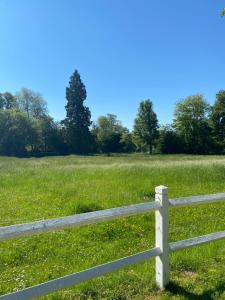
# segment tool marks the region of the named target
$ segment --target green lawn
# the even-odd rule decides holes
[[[68,215],[153,200],[155,186],[162,184],[168,186],[170,198],[193,195],[225,192],[225,156],[197,156],[173,155],[164,156],[122,155],[109,157],[103,156],[91,156],[87,157],[77,156],[20,159],[12,158],[0,158],[0,226]],[[17,290],[125,256],[154,247],[154,213],[133,217],[129,217],[76,229],[70,229],[0,243],[0,294]],[[225,240],[212,243],[170,254],[171,283],[167,291],[161,292],[155,287],[154,260],[132,266],[71,288],[65,289],[43,298],[44,299],[148,299],[225,299]],[[225,229],[225,203],[220,203],[170,209],[170,241],[176,241]]]

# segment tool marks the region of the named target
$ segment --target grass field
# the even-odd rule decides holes
[[[168,186],[170,198],[193,195],[225,192],[225,156],[187,156],[183,155],[165,156],[122,155],[108,157],[98,156],[81,157],[77,156],[19,159],[13,158],[0,158],[0,226],[68,215],[153,200],[155,186],[162,184]],[[112,260],[154,247],[154,213],[131,217],[75,229],[71,229],[0,243],[0,294],[17,290]],[[225,299],[225,240],[170,254],[171,283],[167,291],[161,292],[155,287],[154,260],[136,265],[52,294],[42,299],[112,299],[116,300],[133,299]],[[170,242],[225,229],[225,203],[218,203],[189,207],[174,208],[170,210]]]

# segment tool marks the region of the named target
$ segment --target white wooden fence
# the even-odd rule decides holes
[[[156,193],[154,202],[145,203],[116,208],[109,209],[70,216],[10,226],[0,227],[0,241],[3,241],[29,235],[33,235],[45,232],[72,227],[76,227],[84,225],[126,216],[135,215],[151,211],[155,211],[155,231],[156,235],[155,248],[126,257],[76,273],[63,277],[59,278],[5,295],[0,296],[0,299],[11,300],[32,299],[32,298],[45,295],[57,290],[74,285],[105,274],[151,258],[156,258],[156,282],[160,289],[164,289],[169,282],[169,252],[176,251],[182,249],[225,238],[225,231],[218,232],[177,242],[169,243],[168,232],[168,223],[169,207],[173,207],[214,202],[225,200],[225,193],[189,197],[174,199],[168,199],[168,188],[163,186],[158,186],[155,190]]]

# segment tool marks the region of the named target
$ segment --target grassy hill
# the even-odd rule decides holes
[[[170,198],[202,194],[225,192],[225,156],[187,156],[183,155],[167,156],[122,155],[109,157],[99,156],[91,156],[87,157],[77,156],[20,159],[12,158],[0,158],[0,226],[68,215],[153,200],[155,186],[162,184],[168,186]],[[154,247],[154,214],[150,213],[84,227],[77,229],[71,229],[0,243],[0,294],[16,290],[75,272],[96,265]],[[43,299],[113,299],[117,300],[130,299],[225,299],[225,240],[170,254],[171,276],[171,283],[167,291],[161,292],[155,287],[154,260],[139,264],[52,294]],[[175,208],[170,210],[170,242],[225,229],[225,203]]]

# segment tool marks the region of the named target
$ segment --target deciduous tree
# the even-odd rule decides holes
[[[17,109],[18,107],[17,100],[16,102],[16,97],[11,94],[12,93],[6,92],[4,93],[0,93],[0,109]]]
[[[40,93],[32,91],[32,90],[26,88],[22,88],[20,92],[18,92],[16,96],[17,98],[19,108],[22,112],[26,113],[28,118],[34,118],[38,119],[41,118],[47,114],[47,106],[46,102],[43,98]]]
[[[196,94],[188,97],[180,101],[176,105],[174,115],[175,117],[174,122],[174,126],[178,133],[180,137],[184,142],[187,153],[207,153],[211,147],[210,134],[210,128],[208,122],[209,105],[201,94]]]
[[[105,116],[100,116],[98,119],[96,124],[94,124],[93,129],[93,133],[96,137],[99,150],[104,153],[117,152],[121,152],[122,150],[122,146],[120,143],[122,133],[124,129],[122,126],[121,122],[117,120],[117,116],[112,114],[108,114]]]
[[[178,135],[177,133],[171,125],[164,125],[166,126],[161,126],[159,130],[159,137],[157,141],[157,150],[161,153],[165,154],[180,153],[184,151],[182,140]]]
[[[32,139],[34,135],[34,129],[30,121],[25,114],[14,110],[8,110],[4,111],[0,111],[0,154],[7,155],[11,155],[20,156],[25,155],[27,151]]]
[[[212,133],[216,148],[215,150],[220,152],[224,152],[225,150],[225,90],[222,90],[218,92],[216,96],[216,100],[214,104],[211,108],[210,119],[210,123],[212,127]]]
[[[139,150],[144,151],[149,151],[149,153],[152,153],[153,147],[155,144],[156,140],[158,136],[158,122],[156,113],[153,110],[153,106],[152,101],[148,100],[141,102],[139,107],[137,116],[135,120],[133,136],[134,136],[134,142]]]

